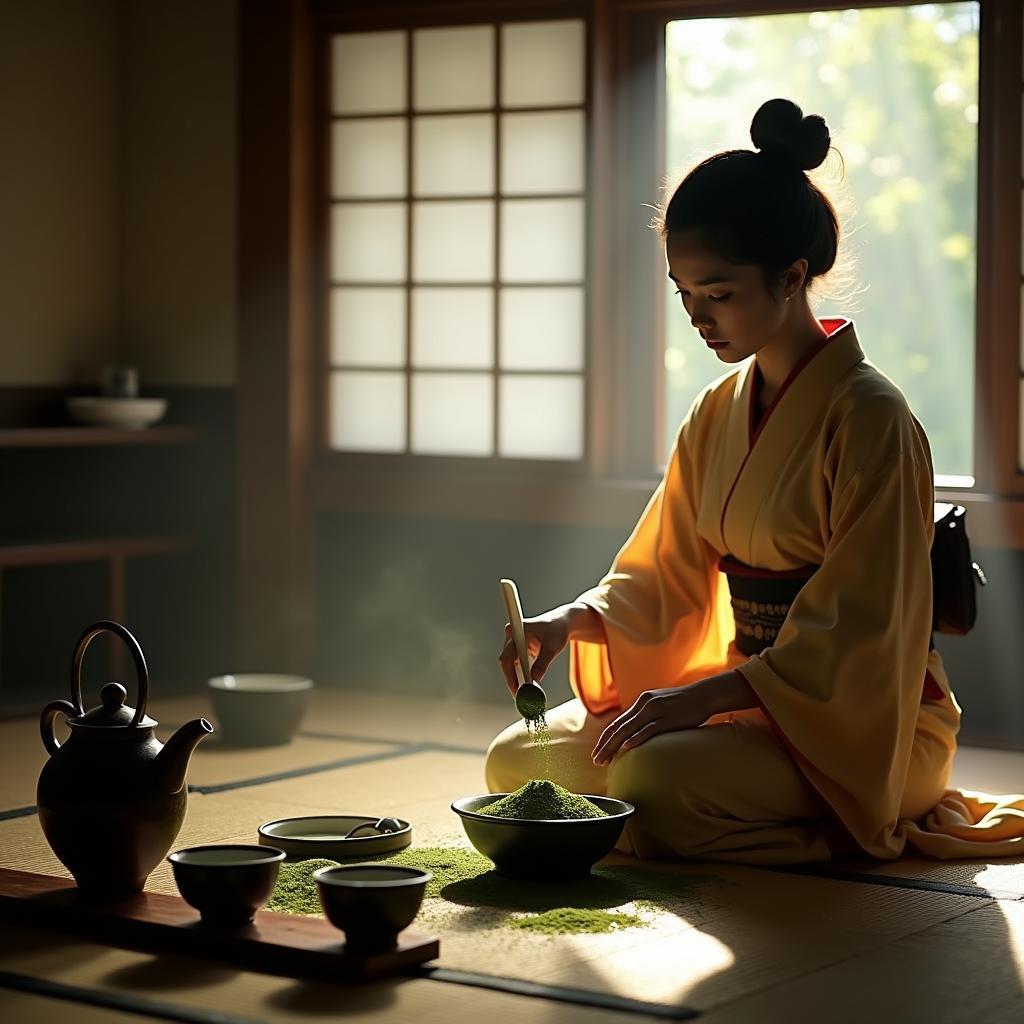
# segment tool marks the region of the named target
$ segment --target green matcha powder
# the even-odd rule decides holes
[[[589,878],[551,885],[507,878],[494,871],[490,861],[477,852],[463,848],[429,847],[377,857],[373,861],[425,869],[434,874],[426,889],[423,918],[432,927],[481,930],[507,928],[543,935],[606,933],[623,929],[649,926],[659,912],[695,913],[694,900],[711,883],[719,882],[712,876],[679,874],[630,865],[597,866]],[[265,909],[292,914],[318,916],[323,912],[312,876],[318,868],[336,865],[336,861],[320,859],[281,864],[277,886]]]
[[[549,780],[531,780],[518,790],[492,803],[478,809],[478,813],[504,818],[534,820],[554,820],[587,819],[607,816],[606,812],[585,797],[574,794]]]
[[[550,740],[550,735],[546,720],[546,700],[542,695],[539,699],[532,700],[525,696],[517,699],[517,706],[522,712],[526,728],[538,745],[545,748]],[[523,692],[528,693],[529,689]]]

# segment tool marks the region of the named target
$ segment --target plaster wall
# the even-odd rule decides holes
[[[0,221],[4,241],[0,245],[0,385],[41,385],[91,381],[116,352],[119,313],[118,80],[119,65],[118,4],[115,0],[92,0],[88,3],[63,0],[15,0],[0,5]]]

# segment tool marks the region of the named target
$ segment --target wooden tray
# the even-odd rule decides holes
[[[386,953],[357,957],[346,953],[342,933],[323,918],[258,911],[253,924],[231,932],[202,926],[197,912],[179,897],[147,892],[113,902],[93,902],[80,895],[72,879],[0,868],[0,921],[54,929],[121,946],[156,953],[174,953],[202,957],[259,972],[296,977],[314,977],[332,980],[364,980],[392,974],[439,957],[439,940],[406,930],[399,935],[397,948]]]

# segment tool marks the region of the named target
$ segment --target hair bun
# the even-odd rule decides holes
[[[765,102],[756,112],[750,125],[750,133],[754,146],[763,153],[779,156],[806,171],[820,166],[824,161],[831,144],[830,134],[824,119],[818,115],[804,116],[801,108],[791,101],[783,98],[776,98]]]

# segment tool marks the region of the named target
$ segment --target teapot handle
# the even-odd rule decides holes
[[[57,752],[61,746],[55,735],[54,728],[54,719],[57,714],[63,714],[68,717],[72,717],[80,712],[70,702],[63,700],[58,700],[50,703],[42,711],[40,722],[40,730],[42,741],[46,749],[51,756]]]
[[[122,624],[109,620],[102,620],[95,623],[84,632],[75,649],[71,674],[71,695],[76,715],[84,714],[81,693],[81,667],[85,652],[90,642],[102,632],[111,632],[120,637],[127,645],[135,662],[138,688],[138,697],[135,715],[129,727],[137,727],[145,715],[149,692],[148,672],[144,656],[138,641]],[[43,712],[44,718],[53,705],[49,705]],[[67,702],[53,702],[58,705]]]

